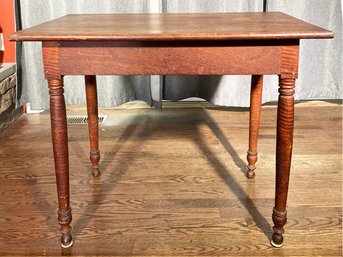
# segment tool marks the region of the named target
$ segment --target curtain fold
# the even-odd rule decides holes
[[[22,28],[26,28],[72,13],[146,13],[150,12],[150,0],[113,0],[109,1],[89,0],[71,0],[65,1],[43,0],[20,0],[20,17]],[[49,109],[49,99],[47,83],[43,76],[43,68],[40,43],[34,42],[23,42],[20,49],[21,55],[20,60],[22,68],[20,78],[21,90],[20,103],[30,102],[32,109]],[[143,100],[149,104],[152,103],[151,95],[150,80],[149,76],[97,76],[99,106],[108,107],[119,105],[132,100]],[[64,76],[65,88],[66,105],[74,105],[85,104],[85,97],[84,80],[82,76]]]
[[[341,1],[337,0],[308,0],[304,1],[294,0],[286,0],[280,1],[274,0],[270,0],[269,7],[269,11],[280,11],[318,26],[334,31],[335,35],[335,39],[319,40],[304,40],[300,42],[299,78],[296,87],[295,99],[300,99],[321,98],[328,99],[332,98],[343,99],[342,82],[343,69],[342,58],[342,11]]]
[[[336,35],[335,39],[327,40],[305,40],[301,42],[299,79],[296,84],[296,88],[295,99],[299,100],[316,98],[331,99],[342,99],[342,76],[343,72],[342,63],[342,9],[340,0],[285,0],[281,1],[277,0],[267,0],[268,6],[268,11],[279,11],[333,31]],[[249,106],[250,78],[250,76],[166,76],[164,87],[164,99],[177,100],[193,96],[200,97],[218,105],[231,106]],[[240,1],[204,0],[165,0],[164,11],[170,12],[248,12],[263,11],[263,1],[245,0]],[[277,76],[264,76],[263,98],[262,103],[278,100],[278,80]]]
[[[335,31],[336,37],[332,40],[305,40],[301,42],[299,79],[296,85],[295,99],[326,98],[343,98],[342,87],[343,70],[342,61],[342,11],[341,0],[268,0],[268,11],[280,11],[314,24]],[[164,99],[177,100],[195,96],[203,98],[215,104],[227,106],[249,106],[250,76],[167,76],[160,80],[157,76],[97,76],[99,106],[104,107],[116,106],[131,100],[143,100],[152,105],[158,106],[157,102],[162,95]],[[42,0],[17,0],[21,3],[17,9],[17,23],[26,28],[71,13],[129,13],[166,12],[170,13],[183,12],[254,12],[263,10],[263,0],[243,0],[239,1],[229,0],[105,0],[72,0],[64,1]],[[44,78],[40,43],[26,42],[18,45],[19,61],[19,83],[20,102],[30,102],[32,109],[48,109],[49,101],[47,83]],[[65,76],[65,90],[66,104],[71,105],[85,104],[85,97],[84,82],[82,76]],[[262,102],[276,101],[278,96],[277,85],[277,76],[265,76]]]

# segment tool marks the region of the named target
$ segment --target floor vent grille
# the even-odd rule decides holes
[[[88,117],[86,116],[82,116],[78,115],[76,116],[67,116],[67,124],[88,124]],[[104,124],[106,120],[107,116],[105,115],[99,115],[98,118],[98,124]]]

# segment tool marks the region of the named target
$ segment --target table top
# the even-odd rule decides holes
[[[68,15],[36,26],[13,33],[9,38],[10,40],[25,41],[47,41],[76,40],[159,40],[251,40],[274,39],[295,39],[330,38],[334,38],[334,33],[290,16],[279,12],[262,13],[258,12],[250,12],[248,13],[212,13],[146,14],[78,14]]]

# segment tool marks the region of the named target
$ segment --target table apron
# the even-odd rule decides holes
[[[192,45],[155,45],[133,46],[122,44],[112,44],[108,43],[104,45],[79,44],[74,44],[67,42],[58,43],[57,52],[54,56],[59,60],[48,60],[59,67],[56,68],[46,64],[45,69],[46,76],[57,71],[61,75],[213,75],[230,74],[234,75],[257,74],[279,74],[280,70],[281,46],[277,45],[227,45],[229,46],[221,45],[202,46]],[[45,47],[49,47],[48,43]]]

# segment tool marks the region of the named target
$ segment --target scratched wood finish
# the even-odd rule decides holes
[[[96,179],[92,177],[88,156],[89,139],[87,125],[69,125],[69,147],[71,191],[71,200],[73,208],[73,228],[75,244],[68,252],[60,251],[56,220],[57,199],[50,136],[49,115],[24,115],[0,135],[0,256],[40,256],[44,255],[63,256],[70,254],[76,256],[104,255],[171,256],[179,255],[206,256],[342,256],[342,225],[341,220],[342,200],[342,104],[319,103],[296,104],[293,164],[291,187],[288,202],[288,219],[285,236],[286,243],[282,249],[273,249],[268,243],[271,232],[272,221],[270,215],[274,200],[274,192],[275,132],[276,106],[262,106],[259,148],[258,174],[254,180],[248,180],[244,177],[248,130],[249,110],[244,108],[224,108],[209,106],[202,108],[173,105],[169,108],[165,105],[163,111],[152,109],[132,109],[133,104],[125,105],[118,111],[100,109],[100,113],[109,115],[106,124],[100,125],[101,157],[102,175]],[[86,114],[86,106],[80,110],[68,109],[69,114]]]
[[[281,50],[279,45],[271,45],[271,42],[240,42],[233,44],[228,42],[226,43],[219,42],[215,43],[208,42],[187,42],[167,43],[163,42],[157,43],[129,43],[107,42],[103,41],[97,42],[63,42],[59,43],[59,64],[61,74],[76,75],[138,75],[149,75],[153,74],[178,75],[243,74],[278,74],[280,71],[280,58]]]
[[[189,13],[179,14],[98,14],[68,15],[46,23],[14,33],[10,37],[11,40],[38,41],[79,40],[122,40],[126,41],[139,40],[242,40],[266,39],[317,38],[332,38],[334,34],[332,32],[305,22],[285,14],[277,12],[265,13],[249,13],[197,13],[193,14]]]

